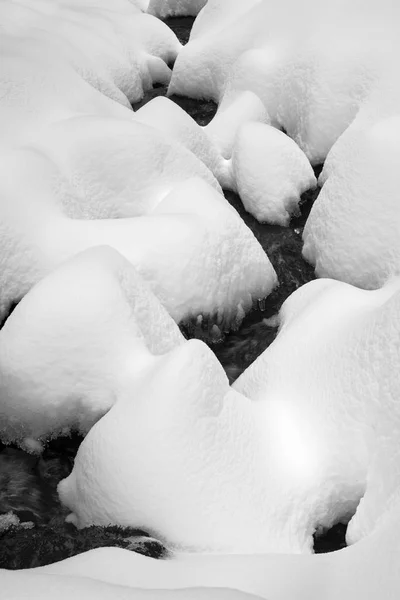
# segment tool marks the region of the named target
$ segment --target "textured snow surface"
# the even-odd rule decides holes
[[[117,403],[91,430],[80,447],[72,474],[58,485],[60,499],[72,512],[68,519],[80,527],[92,524],[138,525],[155,534],[171,547],[195,551],[257,552],[269,546],[268,515],[265,509],[269,483],[264,473],[262,454],[249,400],[231,390],[224,372],[212,352],[200,341],[192,340],[159,360],[156,370],[144,382],[134,405],[127,402]]]
[[[381,76],[398,52],[399,24],[399,6],[390,0],[347,1],[309,0],[305,2],[262,0],[243,3],[232,0],[209,0],[196,22],[189,42],[178,55],[168,92],[197,97],[208,97],[220,102],[239,91],[251,91],[259,96],[270,116],[272,124],[282,127],[297,142],[313,163],[322,162],[333,144],[354,118],[363,102],[373,90]],[[340,44],[336,43],[340,30]]]
[[[97,245],[110,245],[119,251],[136,267],[173,318],[177,321],[203,313],[214,315],[227,326],[252,306],[253,301],[266,296],[277,283],[276,275],[265,253],[238,215],[219,193],[211,188],[204,180],[195,178],[179,184],[164,193],[154,213],[134,218],[82,220],[68,218],[62,207],[68,205],[70,213],[74,213],[76,198],[68,180],[38,151],[26,150],[2,157],[0,165],[0,221],[1,243],[0,308],[3,316],[13,302],[20,299],[32,286],[61,262],[82,250]]]
[[[354,524],[350,523],[351,541],[372,531],[378,518],[386,510],[385,497],[399,491],[397,470],[390,466],[398,452],[400,421],[400,380],[398,375],[399,345],[400,280],[396,278],[380,290],[372,291],[360,290],[344,283],[323,279],[306,284],[287,299],[281,310],[281,330],[275,341],[236,381],[232,387],[255,402],[268,444],[267,462],[276,463],[276,469],[286,473],[285,488],[274,488],[274,481],[270,482],[271,501],[275,515],[289,513],[287,524],[293,533],[304,528],[309,532],[318,525],[328,526],[351,515],[367,487],[367,495],[357,510]],[[383,456],[393,456],[383,469],[384,462]],[[363,520],[362,531],[355,523]]]
[[[292,214],[296,211],[301,194],[308,189],[316,186],[316,180],[311,166],[307,158],[295,142],[282,132],[266,124],[254,122],[243,124],[237,134],[232,161],[235,174],[238,192],[245,208],[261,222],[267,221],[281,225],[288,225]]]
[[[177,326],[128,261],[109,247],[93,248],[75,256],[42,280],[26,295],[15,309],[0,332],[0,437],[5,442],[17,441],[21,444],[26,437],[36,439],[75,429],[85,433],[120,397],[135,402],[135,383],[155,360],[154,356],[165,353],[185,341]]]
[[[386,456],[397,457],[400,425],[398,359],[400,280],[396,279],[379,291],[364,291],[340,282],[322,279],[303,286],[284,303],[281,313],[281,330],[275,342],[242,374],[230,391],[224,374],[210,351],[200,342],[192,341],[161,359],[156,373],[144,382],[135,404],[118,403],[90,432],[79,450],[73,473],[59,485],[60,499],[73,511],[70,518],[78,527],[107,523],[144,527],[176,549],[217,552],[311,552],[314,531],[351,517],[366,489],[367,494],[350,526],[349,542],[370,533],[387,508],[386,499],[399,493],[400,475],[395,467],[380,468]],[[119,464],[118,474],[114,475],[114,464]]]
[[[335,158],[333,149],[333,156],[324,175],[327,179],[317,200],[314,205],[303,233],[304,243],[303,253],[305,258],[315,265],[317,276],[336,278],[367,289],[379,288],[391,274],[400,274],[400,224],[398,172],[400,157],[400,115],[385,118],[368,125],[358,127],[357,122],[343,136]]]

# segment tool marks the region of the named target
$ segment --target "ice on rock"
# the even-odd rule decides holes
[[[0,437],[2,441],[23,443],[24,439],[40,439],[75,429],[84,433],[119,399],[127,397],[129,401],[135,402],[135,383],[155,360],[155,355],[166,353],[185,341],[177,326],[126,259],[108,246],[86,250],[60,266],[31,289],[15,309],[0,332]]]
[[[132,218],[88,220],[69,219],[64,213],[61,202],[76,203],[74,191],[50,161],[37,151],[26,150],[1,157],[0,198],[1,276],[0,315],[4,318],[13,302],[18,301],[31,287],[63,261],[92,246],[109,245],[117,250],[135,266],[174,319],[178,321],[203,312],[213,314],[220,311],[230,319],[240,303],[250,309],[253,297],[267,296],[276,284],[276,275],[267,257],[251,232],[223,197],[205,183],[196,179],[188,180],[187,187],[179,188],[175,212],[170,212],[165,203],[165,215],[161,203],[155,214]],[[209,207],[207,217],[200,209],[200,196],[195,197],[197,186],[205,196],[204,205]],[[166,197],[169,190],[163,190]]]
[[[315,266],[317,275],[323,277],[333,277],[367,289],[379,288],[390,275],[400,273],[400,242],[398,233],[400,226],[398,191],[398,166],[400,158],[400,116],[395,116],[375,122],[368,127],[357,130],[356,135],[347,134],[343,139],[341,155],[348,160],[335,161],[320,194],[313,207],[303,233],[304,244],[303,256]]]
[[[224,187],[225,185],[227,167],[217,148],[204,129],[195,122],[193,118],[174,102],[164,97],[156,97],[134,113],[137,120],[147,125],[152,126],[168,135],[170,139],[175,139],[192,152],[205,164]]]
[[[117,584],[113,585],[83,577],[67,576],[55,576],[29,570],[14,572],[6,570],[0,570],[0,578],[2,586],[2,592],[7,600],[52,600],[55,596],[60,600],[69,600],[73,597],[88,600],[217,600],[258,600],[255,596],[235,590],[220,588],[216,589],[196,587],[192,589],[174,590],[137,589]]]
[[[374,291],[361,290],[344,283],[321,279],[305,285],[290,296],[281,309],[281,325],[279,334],[273,343],[234,383],[234,389],[253,400],[269,446],[266,460],[282,472],[287,471],[286,494],[270,485],[271,502],[276,503],[275,515],[287,512],[299,531],[307,530],[310,535],[318,525],[329,527],[338,520],[350,517],[364,493],[372,457],[380,437],[385,438],[400,429],[400,407],[398,403],[400,380],[396,366],[399,360],[398,338],[399,334],[400,280],[396,278],[384,288]],[[378,480],[384,486],[384,474]]]
[[[147,9],[148,13],[161,18],[185,16],[196,16],[206,4],[208,0],[149,0]]]
[[[301,194],[308,189],[316,186],[316,179],[308,159],[294,141],[282,132],[266,124],[253,122],[243,124],[240,128],[235,139],[232,161],[232,168],[239,194],[245,208],[261,222],[267,222],[283,225],[288,225],[292,214],[298,212],[298,204]]]
[[[105,525],[110,523],[142,527],[156,535],[173,548],[195,551],[226,552],[259,552],[270,546],[268,527],[269,517],[265,502],[269,492],[269,480],[264,474],[264,457],[257,442],[257,429],[252,414],[249,400],[231,390],[224,371],[209,348],[199,340],[192,340],[161,358],[154,373],[148,375],[134,403],[118,402],[91,430],[79,449],[71,475],[60,483],[58,488],[60,499],[71,511],[68,520],[81,527],[93,524]]]
[[[241,125],[249,121],[253,121],[265,123],[269,123],[269,117],[264,105],[255,93],[248,91],[238,93],[233,98],[227,98],[219,106],[216,114],[210,123],[204,129],[215,142],[220,152],[225,159],[231,159],[234,142],[237,132]]]

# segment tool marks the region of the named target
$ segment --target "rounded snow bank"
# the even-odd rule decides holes
[[[398,167],[400,159],[400,116],[393,116],[361,129],[355,128],[351,135],[344,136],[341,145],[341,156],[347,160],[332,161],[328,173],[328,178],[312,209],[303,234],[304,243],[303,256],[315,266],[317,275],[336,278],[370,290],[381,286],[390,275],[400,273],[400,224]]]
[[[62,576],[85,577],[122,585],[149,589],[156,586],[161,590],[181,588],[183,592],[188,587],[199,585],[222,588],[231,587],[264,599],[297,600],[321,600],[321,596],[326,600],[353,600],[357,598],[372,600],[378,598],[388,600],[397,597],[400,586],[400,573],[398,567],[400,552],[400,529],[399,510],[393,512],[387,522],[379,526],[376,531],[361,542],[339,552],[313,556],[267,554],[261,555],[179,555],[168,561],[159,561],[117,548],[100,548],[45,567],[17,573],[16,577],[34,576],[49,572],[54,577]]]
[[[357,0],[333,3],[328,0],[309,0],[299,3],[292,0],[237,2],[230,0],[210,0],[200,14],[189,42],[178,54],[168,92],[198,98],[206,97],[221,102],[227,96],[243,91],[252,91],[262,100],[273,124],[283,127],[302,149],[313,164],[321,163],[337,139],[350,124],[377,81],[399,50],[400,17],[399,6],[390,0],[370,0],[362,4]],[[336,42],[339,30],[341,39],[339,47]]]
[[[289,224],[291,214],[299,210],[298,205],[302,193],[308,189],[315,187],[317,182],[310,164],[306,156],[291,138],[273,127],[262,123],[250,122],[241,126],[236,136],[232,160],[232,165],[238,192],[245,208],[261,222],[267,222],[285,226]]]
[[[89,600],[140,600],[256,600],[256,597],[239,591],[221,588],[217,589],[203,589],[199,587],[190,589],[172,590],[135,589],[117,584],[113,585],[83,577],[47,575],[30,570],[16,573],[0,569],[0,575],[2,583],[2,591],[6,600],[21,600],[29,597],[30,600],[53,600],[55,596],[60,600],[69,600],[73,597]]]
[[[372,488],[379,484],[380,503],[375,505],[375,516],[384,509],[383,499],[392,493],[394,480],[398,491],[397,467],[389,476],[391,460],[387,461],[385,469],[379,471],[374,463],[383,464],[381,445],[398,440],[400,428],[400,380],[397,367],[400,357],[398,339],[400,328],[400,279],[396,278],[382,289],[375,291],[365,291],[331,280],[317,280],[302,287],[287,299],[281,310],[281,329],[275,341],[241,376],[232,387],[255,402],[254,406],[268,444],[267,461],[281,472],[287,471],[285,494],[271,482],[271,501],[277,505],[275,515],[289,514],[288,520],[311,535],[317,526],[329,527],[338,520],[351,516],[369,484],[369,468],[373,474]],[[364,534],[372,530],[371,508],[366,509],[367,497],[358,510],[367,510],[370,518],[363,530]]]
[[[259,551],[268,546],[265,501],[268,491],[268,483],[263,473],[263,457],[257,449],[256,430],[250,408],[250,401],[230,389],[226,376],[214,355],[203,342],[193,340],[172,352],[158,363],[156,371],[148,376],[134,405],[128,402],[118,403],[92,429],[80,447],[72,474],[58,485],[60,499],[73,513],[67,518],[79,527],[95,524],[138,525],[155,534],[175,549],[184,548],[193,551]]]
[[[31,287],[63,261],[80,251],[98,245],[108,245],[116,249],[135,266],[176,322],[203,314],[212,315],[221,327],[230,327],[240,320],[256,299],[266,297],[277,283],[276,275],[267,257],[251,232],[224,198],[201,179],[192,178],[178,185],[173,183],[160,189],[157,209],[149,215],[132,218],[89,220],[69,219],[63,212],[82,215],[83,209],[77,198],[66,177],[42,154],[33,150],[25,150],[14,154],[2,155],[0,162],[0,222],[2,265],[0,277],[0,308],[3,319],[13,302],[18,301]],[[113,203],[105,197],[104,210],[112,211]],[[86,210],[92,210],[89,202]]]
[[[3,442],[22,442],[26,438],[41,439],[76,429],[84,434],[119,398],[128,396],[134,402],[134,383],[154,361],[154,355],[162,354],[183,343],[184,339],[176,325],[127,260],[110,247],[88,249],[59,267],[32,288],[15,309],[0,332],[0,437]]]

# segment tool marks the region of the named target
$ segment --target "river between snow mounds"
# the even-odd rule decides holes
[[[279,286],[261,303],[246,316],[238,330],[226,334],[220,343],[212,343],[207,333],[207,327],[203,325],[204,336],[199,328],[195,331],[183,325],[182,330],[187,338],[196,337],[204,340],[212,349],[224,368],[231,384],[275,339],[278,329],[270,318],[276,315],[285,299],[299,287],[315,278],[314,269],[302,258],[302,232],[313,203],[318,196],[319,188],[307,191],[302,195],[300,205],[300,215],[291,220],[289,227],[275,225],[261,224],[245,210],[239,196],[229,191],[224,191],[225,197],[234,207],[251,230],[268,256],[278,276]],[[217,106],[213,101],[192,99],[187,97],[173,95],[168,97],[183,109],[201,126],[207,126],[217,112]],[[166,24],[174,31],[181,43],[186,44],[195,18],[185,17],[165,19]],[[141,101],[132,105],[135,112],[155,97],[167,95],[167,86],[159,86],[147,92]],[[322,164],[313,169],[318,177]]]
[[[56,487],[59,481],[67,476],[72,469],[73,461],[82,439],[77,435],[50,441],[41,457],[33,457],[18,449],[0,444],[0,528],[0,568],[21,569],[49,564],[97,547],[117,546],[134,550],[155,558],[162,558],[168,555],[167,551],[158,541],[148,537],[146,531],[93,527],[77,531],[74,526],[65,523],[66,510],[59,503]],[[212,344],[205,334],[204,341],[212,348],[225,370],[231,383],[272,343],[278,333],[272,317],[276,315],[285,299],[295,290],[315,277],[313,268],[302,258],[302,232],[311,207],[319,192],[319,188],[303,193],[300,205],[301,214],[292,220],[289,227],[284,227],[258,223],[254,217],[246,212],[238,196],[225,190],[225,196],[252,231],[273,264],[279,280],[279,285],[268,298],[257,306],[246,316],[238,330],[229,332],[220,343]],[[208,125],[218,108],[214,102],[177,96],[169,97],[178,104],[202,126]],[[326,532],[320,532],[314,536],[314,553],[335,551],[345,547],[346,524],[339,523]],[[167,23],[183,44],[187,43],[194,18],[167,18]],[[1,518],[11,510],[16,514],[22,523],[32,523],[26,527],[14,527],[1,532]],[[146,93],[144,99],[132,107],[136,110],[157,96],[166,95],[166,86],[158,86]],[[194,337],[188,329],[182,328],[187,337]],[[321,169],[317,167],[315,171],[317,176]],[[9,478],[4,482],[4,472]]]

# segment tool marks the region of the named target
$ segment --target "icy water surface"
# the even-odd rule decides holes
[[[59,504],[56,488],[59,481],[68,475],[72,468],[74,457],[81,441],[79,435],[50,442],[41,458],[32,457],[18,449],[4,447],[0,442],[0,568],[26,568],[48,564],[93,548],[104,546],[120,546],[157,558],[164,558],[169,555],[166,550],[158,541],[148,537],[145,531],[94,527],[79,531],[64,522],[66,513]],[[238,196],[230,192],[225,192],[226,198],[235,208],[253,232],[274,266],[280,282],[279,287],[267,298],[266,302],[247,315],[238,331],[228,333],[222,343],[210,345],[226,371],[231,383],[273,342],[278,330],[269,321],[278,311],[284,300],[296,289],[314,278],[313,269],[301,257],[302,244],[301,233],[313,202],[318,194],[318,189],[303,194],[300,214],[287,228],[258,223],[250,214],[245,211]],[[200,101],[172,95],[171,100],[177,103],[202,126],[207,125],[215,114],[217,107],[213,101]],[[328,552],[345,547],[346,525],[339,524],[315,538],[314,552]],[[190,18],[167,19],[167,24],[173,29],[183,44],[187,42],[194,19]],[[11,529],[1,532],[2,519],[11,510],[26,526]],[[144,99],[134,106],[135,111],[156,96],[166,95],[166,87],[157,87],[145,94]]]

